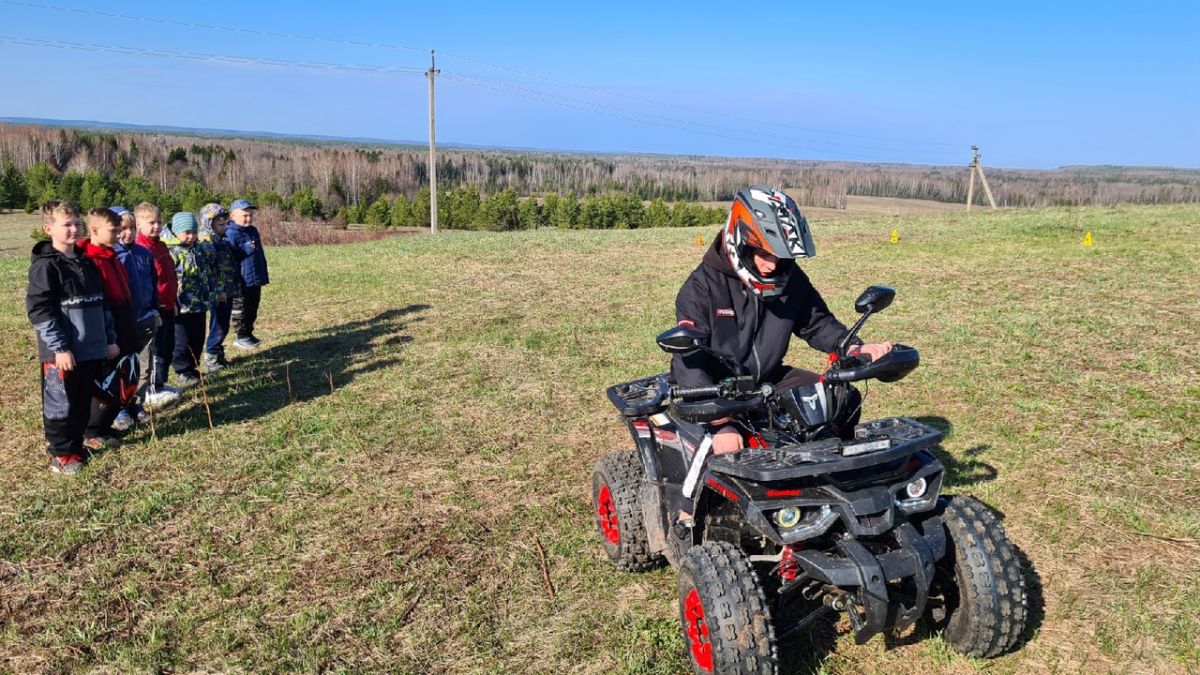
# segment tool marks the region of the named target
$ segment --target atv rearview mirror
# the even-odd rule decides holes
[[[662,350],[669,353],[686,353],[707,346],[709,335],[686,325],[679,325],[658,335],[656,341]]]
[[[883,310],[893,302],[896,292],[892,287],[873,285],[865,289],[855,302],[855,310],[861,314],[869,312],[877,312]]]

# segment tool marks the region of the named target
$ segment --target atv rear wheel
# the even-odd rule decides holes
[[[662,564],[661,556],[651,551],[637,494],[644,472],[639,455],[636,451],[611,453],[599,459],[594,467],[592,495],[593,512],[603,548],[611,561],[618,569],[637,572],[650,570]]]
[[[931,597],[936,593],[942,596],[943,606],[929,609],[935,628],[943,629],[943,639],[956,651],[972,657],[995,657],[1011,649],[1020,638],[1025,626],[1026,600],[1023,575],[1018,557],[992,510],[971,497],[953,496],[946,502],[942,515],[945,530],[952,544],[936,568]]]
[[[679,605],[684,640],[688,647],[689,660],[695,673],[724,673],[773,674],[778,672],[778,657],[773,626],[759,578],[748,560],[740,550],[728,542],[710,541],[691,548],[680,564],[678,581]]]

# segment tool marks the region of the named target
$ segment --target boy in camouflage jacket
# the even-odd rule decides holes
[[[209,333],[205,348],[205,364],[207,372],[213,372],[227,365],[223,343],[229,331],[233,299],[240,293],[240,274],[233,247],[225,237],[225,231],[229,221],[229,212],[221,204],[209,203],[202,208],[200,214],[200,243],[207,248],[211,258],[215,261],[217,293],[225,293],[224,300],[219,300],[213,307],[208,329]]]
[[[198,222],[191,212],[180,212],[172,216],[171,237],[162,237],[169,245],[178,281],[177,313],[175,327],[175,346],[172,365],[177,375],[179,386],[191,386],[199,382],[198,366],[203,352],[207,313],[223,295],[217,292],[215,261],[211,257],[207,248],[198,244]]]

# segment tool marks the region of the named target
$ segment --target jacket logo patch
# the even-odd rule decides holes
[[[716,317],[727,317],[731,318],[735,317],[735,314],[733,308],[716,308]]]

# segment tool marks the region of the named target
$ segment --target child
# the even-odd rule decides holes
[[[152,368],[154,339],[162,322],[158,310],[159,303],[153,257],[149,251],[136,243],[137,231],[134,213],[120,206],[113,206],[108,209],[118,215],[121,223],[115,250],[119,260],[125,268],[128,277],[134,316],[137,323],[139,350],[139,364],[143,373]],[[114,421],[113,428],[119,431],[125,431],[132,427],[135,421],[145,422],[145,413],[141,405],[135,403],[128,409],[122,410]],[[178,395],[165,390],[159,405],[168,405],[178,399]],[[138,396],[145,398],[147,392],[139,386]]]
[[[200,237],[215,264],[218,299],[213,308],[205,350],[205,366],[207,372],[212,373],[228,365],[225,356],[223,342],[229,330],[233,299],[240,292],[239,275],[233,246],[224,238],[230,214],[221,204],[209,203],[201,209]]]
[[[26,302],[28,316],[37,334],[39,358],[42,363],[43,421],[53,472],[72,475],[82,470],[84,461],[83,438],[91,411],[94,381],[103,374],[105,360],[115,358],[118,352],[111,314],[105,306],[102,280],[91,260],[79,254],[75,246],[80,234],[77,211],[67,202],[53,199],[41,207],[43,230],[51,239],[36,244],[32,251]]]
[[[178,383],[185,388],[200,383],[198,368],[203,350],[207,313],[216,302],[217,296],[213,263],[204,247],[198,245],[198,222],[191,212],[179,212],[172,217],[171,229],[178,241],[170,250],[178,280],[178,290],[174,356],[172,365],[176,373]]]
[[[168,405],[179,397],[179,390],[166,384],[168,372],[168,360],[174,351],[174,324],[177,300],[177,279],[173,260],[167,247],[160,239],[163,230],[160,209],[146,201],[135,206],[134,213],[138,232],[136,243],[149,251],[152,255],[158,299],[158,313],[161,321],[152,345],[152,360],[144,365],[139,385],[146,391],[143,400],[147,408],[160,408]]]
[[[253,222],[257,208],[246,199],[237,199],[230,206],[232,223],[226,229],[226,238],[234,249],[236,259],[240,267],[240,296],[233,299],[232,314],[237,336],[234,345],[243,349],[255,349],[262,343],[253,333],[261,298],[261,290],[269,281],[266,258],[263,252],[260,235]]]
[[[141,347],[127,274],[114,249],[118,239],[121,218],[104,207],[90,210],[86,218],[89,237],[76,242],[77,252],[92,261],[101,278],[106,305],[111,313],[120,356],[137,353]],[[120,410],[120,406],[105,402],[97,397],[92,400],[92,412],[84,437],[83,446],[89,450],[97,451],[119,444],[114,437],[113,423]]]

